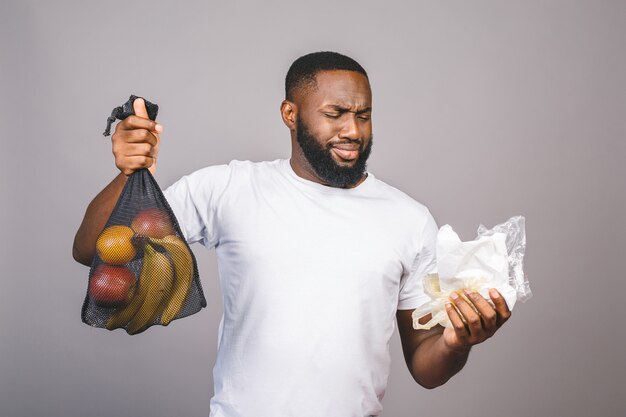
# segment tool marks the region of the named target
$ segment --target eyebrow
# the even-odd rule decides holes
[[[325,106],[327,108],[340,112],[352,112],[349,107],[334,104],[330,104]],[[353,113],[359,114],[371,112],[371,107],[366,107],[355,112]]]

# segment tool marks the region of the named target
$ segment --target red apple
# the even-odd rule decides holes
[[[102,264],[96,270],[93,274],[89,283],[88,292],[93,301],[99,306],[106,307],[119,307],[127,304],[133,297],[135,290],[136,280],[132,271],[125,267]]]
[[[164,211],[157,208],[151,208],[140,211],[135,217],[132,222],[131,227],[138,235],[159,239],[163,238],[166,236],[175,234],[171,223],[168,214]]]

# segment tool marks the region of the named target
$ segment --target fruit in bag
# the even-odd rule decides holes
[[[154,208],[149,208],[139,212],[132,221],[131,228],[134,232],[141,236],[161,239],[169,235],[173,235],[174,231],[168,215],[160,209]]]
[[[98,255],[103,262],[113,265],[123,265],[131,261],[136,256],[136,250],[133,244],[132,239],[135,233],[132,229],[126,226],[117,225],[106,228],[99,236],[96,243],[96,250]]]
[[[117,266],[102,264],[96,270],[90,279],[88,290],[90,296],[98,306],[105,307],[119,307],[125,305],[133,298],[135,290],[136,279],[133,273],[128,268]]]
[[[173,262],[175,274],[173,290],[170,298],[165,306],[161,320],[161,325],[167,325],[176,317],[183,307],[187,295],[193,282],[193,271],[190,267],[192,264],[192,256],[185,242],[181,239],[174,235],[170,235],[162,239],[149,239],[149,241],[163,247],[168,253]]]
[[[194,314],[206,306],[195,259],[183,235],[174,213],[149,170],[144,168],[130,174],[113,210],[96,242],[96,254],[91,265],[88,288],[81,314],[83,322],[91,326],[109,329],[123,328],[128,334],[139,334],[155,324],[167,325],[174,320]],[[131,96],[128,102],[114,110],[108,121],[106,134],[110,132],[110,125],[116,118],[121,119],[133,114],[133,100],[139,97]],[[156,117],[157,106],[145,100],[148,115],[153,121]]]

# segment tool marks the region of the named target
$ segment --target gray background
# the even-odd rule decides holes
[[[71,260],[72,239],[89,201],[116,173],[108,139],[101,136],[109,112],[134,92],[161,104],[159,119],[164,126],[157,179],[163,188],[193,169],[237,159],[263,160],[289,156],[289,136],[277,111],[283,95],[283,78],[292,60],[307,52],[331,49],[358,59],[370,73],[374,96],[374,150],[369,170],[429,206],[439,224],[451,223],[464,239],[472,239],[479,222],[491,226],[519,213],[527,217],[528,244],[526,269],[535,297],[517,307],[510,322],[492,339],[474,349],[466,368],[446,385],[430,392],[413,383],[403,361],[397,335],[391,345],[393,360],[383,416],[556,416],[618,415],[624,410],[623,381],[626,376],[624,316],[625,203],[626,1],[389,1],[385,2],[189,1],[185,2],[125,1],[1,1],[0,17],[1,70],[0,253],[0,416],[207,416],[221,307],[214,254],[194,245],[209,307],[194,316],[131,338],[121,331],[109,332],[81,324],[79,316],[88,270]]]

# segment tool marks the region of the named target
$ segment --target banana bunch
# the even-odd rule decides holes
[[[143,264],[138,284],[139,287],[129,304],[113,313],[108,320],[106,327],[110,330],[122,327],[126,327],[127,332],[132,335],[144,331],[160,317],[159,324],[168,325],[179,313],[183,307],[193,280],[193,263],[192,256],[184,241],[175,235],[169,235],[161,239],[148,238],[144,246],[144,253]],[[170,257],[156,250],[153,246],[158,246],[164,249]]]

